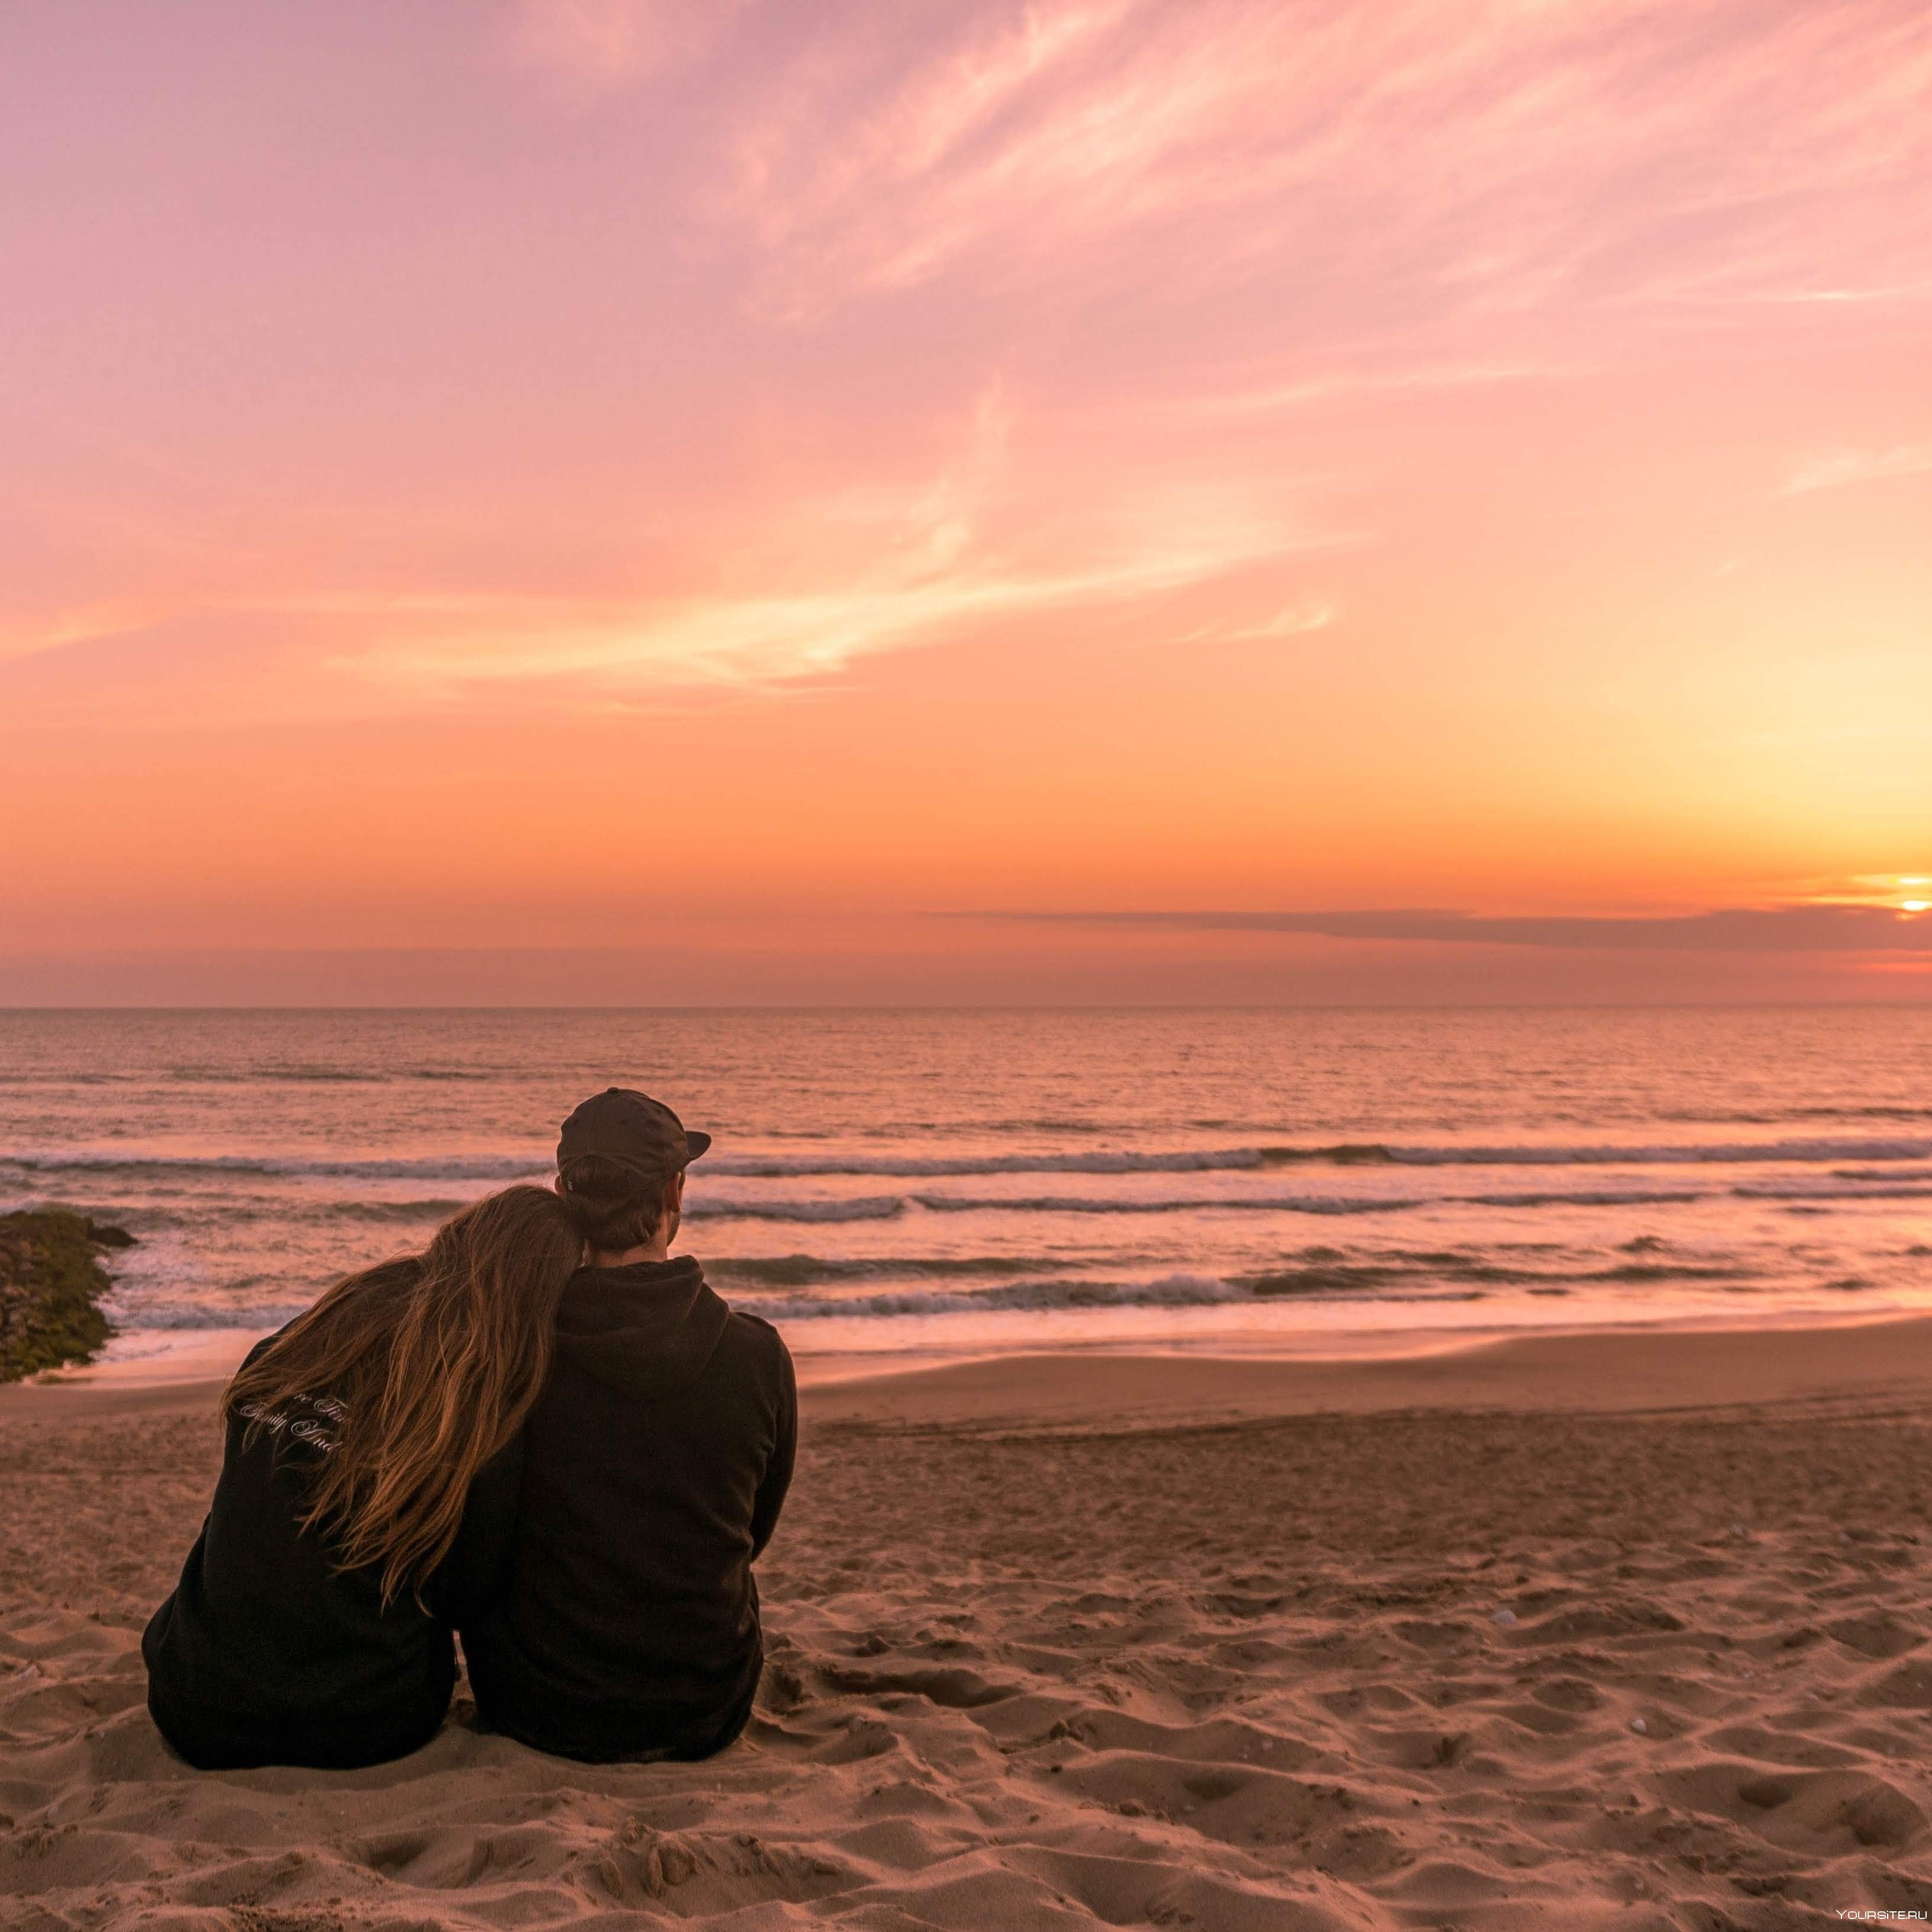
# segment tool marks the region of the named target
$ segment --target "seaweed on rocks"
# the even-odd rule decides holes
[[[103,1251],[132,1246],[134,1237],[72,1210],[55,1208],[0,1213],[0,1383],[69,1364],[88,1362],[114,1331],[98,1304],[111,1284],[98,1259]]]

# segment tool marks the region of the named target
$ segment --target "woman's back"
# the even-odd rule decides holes
[[[551,1192],[524,1185],[485,1198],[442,1225],[424,1252],[346,1276],[298,1319],[253,1351],[224,1394],[224,1460],[213,1504],[175,1589],[143,1636],[152,1714],[181,1755],[205,1769],[287,1762],[333,1768],[380,1762],[418,1748],[441,1723],[455,1678],[451,1622],[470,1613],[501,1568],[513,1523],[520,1425],[546,1376],[559,1298],[582,1252],[574,1228]]]
[[[580,1269],[563,1292],[550,1375],[525,1425],[520,1498],[509,1571],[495,1606],[462,1629],[472,1682],[484,1720],[541,1748],[592,1760],[698,1748],[743,1720],[763,1660],[752,1562],[770,1537],[789,1482],[796,1442],[796,1397],[789,1354],[769,1324],[731,1311],[706,1286],[694,1259]]]
[[[327,1391],[265,1416],[234,1414],[227,1420],[222,1470],[208,1514],[174,1591],[152,1617],[142,1637],[151,1708],[160,1726],[190,1762],[218,1768],[296,1756],[312,1766],[355,1765],[399,1756],[418,1748],[437,1729],[448,1703],[456,1674],[449,1622],[506,1554],[514,1510],[514,1472],[506,1483],[501,1458],[475,1480],[455,1546],[423,1591],[385,1601],[380,1574],[368,1568],[343,1569],[332,1538],[303,1522],[316,1472],[332,1448],[336,1404]]]

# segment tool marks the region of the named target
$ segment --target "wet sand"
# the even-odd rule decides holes
[[[1768,1928],[1840,1924],[1846,1910],[1932,1911],[1932,1322],[1802,1332],[1544,1337],[1408,1360],[1351,1364],[1053,1356],[811,1388],[798,1490],[762,1572],[772,1656],[758,1718],[742,1743],[708,1766],[584,1768],[474,1732],[464,1702],[425,1751],[369,1773],[196,1774],[173,1760],[145,1718],[136,1638],[200,1522],[215,1463],[212,1387],[82,1385],[0,1393],[0,1924],[82,1928],[642,1925],[677,1918],[740,1929],[844,1924],[872,1932],[1029,1927]]]

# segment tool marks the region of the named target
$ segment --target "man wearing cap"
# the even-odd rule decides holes
[[[563,1291],[552,1370],[524,1430],[522,1482],[513,1552],[503,1588],[490,1609],[460,1634],[482,1722],[537,1748],[585,1761],[704,1757],[731,1743],[748,1721],[764,1659],[758,1597],[750,1567],[772,1535],[791,1474],[797,1430],[795,1384],[789,1352],[769,1323],[731,1310],[707,1286],[695,1258],[668,1255],[680,1225],[686,1169],[711,1143],[658,1100],[614,1086],[583,1103],[562,1126],[556,1187],[586,1241],[586,1261]]]

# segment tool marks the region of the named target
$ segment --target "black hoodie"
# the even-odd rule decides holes
[[[796,1434],[796,1394],[788,1351],[769,1323],[731,1310],[708,1286],[694,1258],[578,1270],[562,1296],[554,1366],[524,1429],[522,1485],[506,1580],[490,1607],[461,1627],[464,1654],[483,1721],[538,1748],[591,1761],[662,1754],[700,1755],[730,1740],[746,1718],[763,1662],[758,1595],[750,1568],[775,1528],[792,1472]]]
[[[210,1510],[174,1591],[152,1618],[142,1639],[152,1715],[178,1753],[201,1769],[226,1769],[274,1763],[342,1768],[385,1761],[418,1749],[441,1725],[456,1674],[449,1624],[488,1592],[508,1551],[517,1493],[515,1444],[477,1474],[454,1548],[422,1592],[428,1609],[408,1588],[386,1606],[373,1570],[339,1570],[331,1538],[302,1526],[310,1472],[328,1450],[332,1406],[326,1393],[264,1420],[252,1436],[242,1418],[227,1422],[223,1466]]]

